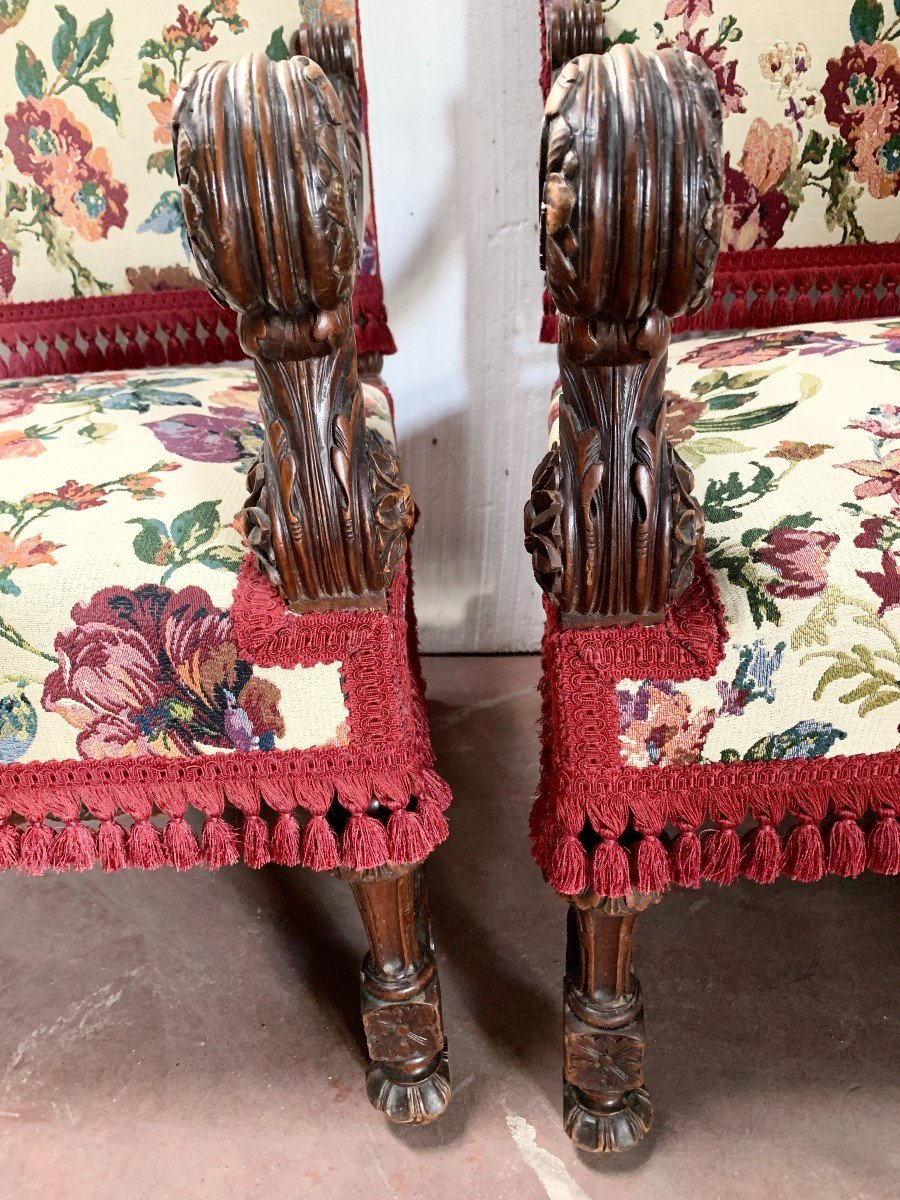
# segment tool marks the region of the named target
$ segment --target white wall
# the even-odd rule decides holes
[[[423,649],[430,652],[531,650],[537,647],[542,620],[539,595],[522,542],[522,512],[532,473],[546,446],[546,409],[555,372],[554,351],[537,343],[542,300],[537,235],[537,165],[540,115],[537,0],[360,0],[369,95],[374,182],[386,302],[399,353],[386,362],[385,375],[395,397],[402,463],[422,513],[414,548],[417,611]]]

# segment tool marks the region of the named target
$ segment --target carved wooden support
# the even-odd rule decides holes
[[[357,241],[360,251],[363,245],[365,212],[364,197],[365,162],[362,150],[363,118],[358,67],[357,45],[348,21],[343,19],[323,19],[300,24],[296,35],[294,49],[296,53],[317,63],[329,78],[339,98],[344,116],[346,140],[351,178],[353,182]]]
[[[591,892],[574,899],[569,907],[567,961],[564,998],[564,1120],[567,1133],[580,1148],[593,1152],[610,1153],[630,1149],[648,1133],[652,1117],[650,1099],[643,1085],[643,1003],[640,985],[632,970],[632,950],[636,915],[660,899],[659,895],[634,895],[620,899],[602,900]]]
[[[547,18],[546,43],[547,55],[554,79],[559,70],[570,60],[584,53],[601,53],[603,48],[603,14],[600,0],[558,0],[549,7]]]
[[[371,1061],[367,1073],[367,1091],[372,1104],[394,1122],[423,1124],[434,1120],[449,1104],[451,1093],[438,978],[431,944],[425,883],[422,866],[399,866],[367,872],[336,872],[351,884],[371,948],[362,965],[362,1014]]]
[[[342,104],[322,68],[305,56],[277,63],[255,53],[232,65],[206,64],[188,78],[178,96],[173,119],[177,170],[188,231],[198,271],[215,298],[238,312],[238,333],[244,350],[254,358],[261,391],[260,406],[266,433],[260,457],[248,476],[249,497],[244,510],[244,533],[260,564],[295,611],[384,607],[386,591],[406,548],[414,508],[392,447],[365,426],[351,309],[358,254],[359,163],[350,152]]]
[[[663,385],[672,318],[704,304],[711,286],[722,220],[721,104],[712,74],[697,57],[673,49],[646,56],[629,46],[615,45],[606,55],[583,54],[563,66],[547,100],[541,152],[541,246],[548,287],[559,310],[559,359],[562,388],[558,443],[538,465],[525,515],[526,542],[539,584],[561,608],[563,626],[658,622],[693,578],[692,555],[702,540],[702,512],[691,496],[692,474],[666,439]]]

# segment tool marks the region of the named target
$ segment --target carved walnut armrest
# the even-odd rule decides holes
[[[526,514],[526,541],[541,588],[560,606],[563,625],[656,623],[693,578],[692,552],[702,541],[702,512],[690,494],[693,476],[666,439],[663,386],[672,318],[704,304],[711,286],[722,221],[721,105],[713,76],[699,58],[673,49],[645,56],[630,46],[615,45],[605,55],[582,54],[562,67],[546,103],[541,155],[541,250],[547,285],[559,311],[559,362],[562,385],[558,443],[538,465]]]
[[[249,497],[243,512],[245,537],[261,565],[295,611],[384,607],[386,591],[403,555],[412,522],[412,501],[392,448],[365,424],[351,307],[358,257],[357,213],[362,199],[358,136],[348,129],[339,97],[323,70],[307,56],[276,62],[256,53],[233,64],[205,64],[185,82],[177,100],[173,121],[177,170],[189,236],[200,276],[217,300],[238,312],[238,334],[245,352],[255,360],[265,435],[260,457],[248,476]],[[335,38],[329,48],[336,62],[341,48]]]

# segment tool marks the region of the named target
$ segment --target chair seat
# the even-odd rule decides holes
[[[694,472],[706,520],[705,567],[661,627],[561,632],[550,607],[545,641],[543,778],[533,817],[536,858],[557,890],[569,894],[591,885],[604,894],[657,890],[670,882],[696,886],[702,877],[728,883],[739,873],[765,883],[784,873],[799,881],[816,879],[825,871],[854,876],[864,868],[900,872],[900,755],[897,744],[900,715],[900,404],[900,322],[871,320],[683,340],[672,348],[667,386],[669,435]]]
[[[405,568],[397,574],[388,612],[349,612],[294,616],[245,554],[235,523],[246,494],[245,477],[262,439],[254,372],[243,367],[220,366],[58,377],[5,384],[0,393],[0,636],[0,864],[39,873],[48,867],[88,867],[99,853],[103,866],[221,865],[238,859],[370,868],[392,861],[417,861],[445,835],[446,789],[433,773],[413,645],[408,645]],[[368,426],[393,441],[391,409],[386,392],[365,384]],[[184,816],[193,807],[205,818],[199,846]],[[313,815],[301,832],[295,809]]]

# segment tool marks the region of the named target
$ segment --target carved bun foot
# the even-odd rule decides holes
[[[617,1107],[613,1109],[595,1107],[592,1099],[574,1085],[564,1081],[563,1105],[565,1129],[568,1135],[580,1149],[593,1153],[617,1153],[633,1149],[644,1137],[650,1129],[652,1120],[652,1108],[647,1091],[642,1087],[623,1094]]]
[[[420,1071],[412,1074],[399,1069],[394,1065],[380,1061],[370,1063],[366,1075],[366,1090],[371,1104],[393,1123],[423,1125],[432,1122],[444,1112],[451,1100],[451,1088],[446,1041],[443,1050]]]

